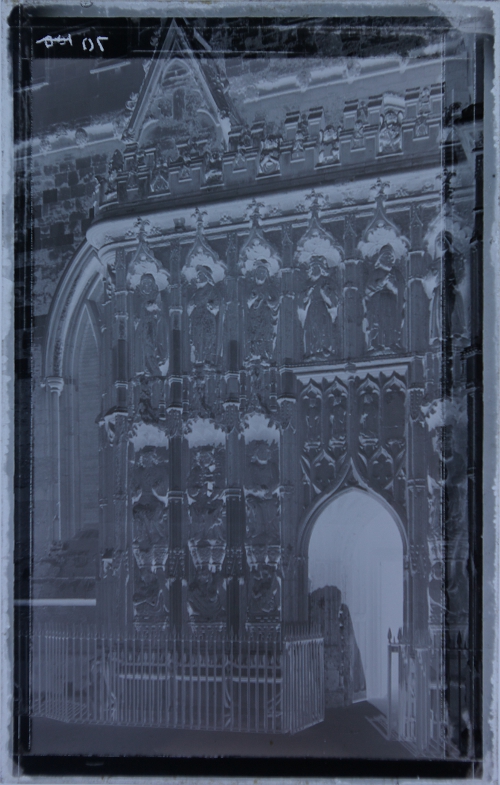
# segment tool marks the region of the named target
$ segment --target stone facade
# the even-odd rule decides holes
[[[401,531],[404,556],[404,640],[415,647],[439,646],[445,625],[451,636],[468,636],[471,547],[468,513],[472,502],[465,455],[471,438],[470,405],[474,405],[475,310],[478,298],[470,249],[479,254],[481,127],[456,47],[465,46],[479,58],[474,40],[450,41],[446,53],[421,59],[396,53],[374,66],[369,60],[322,57],[293,69],[260,53],[259,79],[246,61],[212,58],[184,24],[174,22],[159,33],[157,56],[145,64],[143,85],[114,116],[79,127],[50,127],[33,142],[33,167],[27,172],[19,146],[19,201],[30,182],[34,213],[33,253],[36,332],[33,354],[35,380],[35,504],[37,561],[60,559],[66,543],[98,531],[95,572],[87,575],[97,619],[116,622],[122,629],[152,624],[179,630],[195,625],[234,633],[308,621],[308,542],[316,517],[329,501],[348,488],[359,488],[390,507]],[[433,711],[442,710],[434,685]]]

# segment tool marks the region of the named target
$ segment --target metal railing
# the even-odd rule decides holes
[[[186,633],[181,638],[163,631],[148,630],[126,637],[91,628],[52,627],[34,630],[32,641],[31,714],[35,716],[76,723],[264,733],[294,733],[324,720],[324,688],[323,639],[317,635],[248,634],[242,639],[231,638],[219,633]]]
[[[468,709],[468,699],[470,675],[468,648],[459,635],[456,642],[449,640],[441,646],[416,646],[404,641],[401,632],[397,639],[389,636],[388,653],[388,708],[386,722],[387,738],[397,739],[410,748],[415,754],[430,753],[439,757],[457,757],[471,754],[472,734]],[[397,697],[393,692],[392,669],[397,669]]]

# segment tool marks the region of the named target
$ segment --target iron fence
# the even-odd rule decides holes
[[[323,640],[319,635],[302,633],[246,635],[242,638],[232,638],[219,633],[187,633],[179,637],[164,631],[145,630],[127,637],[91,628],[52,627],[34,630],[32,641],[31,714],[35,716],[76,723],[263,733],[294,733],[324,720],[324,683]]]
[[[389,637],[388,652],[388,708],[386,722],[387,737],[399,740],[417,754],[432,752],[436,757],[455,757],[472,755],[473,738],[468,704],[470,692],[470,654],[466,643],[459,634],[456,641],[446,640],[442,645],[416,646],[404,641],[400,632],[398,639]],[[397,668],[398,690],[395,696],[393,689],[392,671]]]

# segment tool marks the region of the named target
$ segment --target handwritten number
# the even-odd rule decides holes
[[[70,33],[65,36],[58,35],[58,36],[47,35],[40,39],[36,41],[37,44],[44,43],[46,48],[51,48],[56,43],[60,45],[64,45],[68,42],[71,47],[72,45],[72,39]]]
[[[57,36],[47,35],[35,42],[38,44],[44,44],[47,49],[52,48],[56,44],[62,45],[69,44],[71,47],[73,44],[71,34],[64,35],[59,35]],[[85,36],[82,41],[82,50],[91,52],[95,49],[95,45],[93,39]],[[109,40],[107,36],[97,36],[96,40],[98,48],[102,52],[104,52],[104,47],[102,42]]]

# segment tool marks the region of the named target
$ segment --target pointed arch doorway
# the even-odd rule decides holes
[[[403,570],[403,545],[402,536],[394,517],[385,505],[374,496],[362,490],[351,489],[333,498],[321,511],[313,524],[308,553],[309,592],[328,586],[335,586],[341,593],[341,602],[348,608],[366,682],[366,700],[378,703],[387,698],[387,633],[389,628],[396,633],[403,624],[404,591]]]

